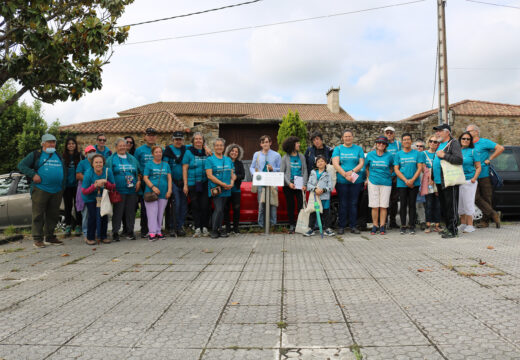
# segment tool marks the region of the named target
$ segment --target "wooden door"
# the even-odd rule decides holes
[[[278,151],[277,137],[279,125],[277,124],[264,124],[260,125],[254,124],[219,124],[219,136],[226,140],[226,146],[232,143],[236,143],[244,148],[244,153],[243,160],[251,160],[254,153],[260,149],[260,142],[259,140],[262,135],[268,135],[272,138],[273,142],[271,147],[274,151]]]

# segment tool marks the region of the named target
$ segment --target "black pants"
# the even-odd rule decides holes
[[[407,187],[401,188],[403,187],[398,188],[399,190],[400,206],[400,212],[401,226],[404,227],[407,225],[407,211],[408,213],[408,227],[415,228],[416,220],[416,201],[419,188],[420,187],[416,186],[412,188]]]
[[[389,214],[389,224],[393,224],[392,225],[396,223],[396,217],[398,208],[399,196],[399,191],[396,184],[396,177],[392,177],[392,188],[389,203],[388,216]]]
[[[129,211],[126,206],[123,211],[122,223],[123,225],[123,234],[128,234],[133,232],[134,230],[133,225],[131,229],[127,223],[126,219],[127,217],[127,212]],[[134,225],[135,223],[135,219],[137,210],[139,207],[138,205],[139,201],[139,197],[136,193],[136,195],[134,199],[134,204],[128,207],[129,208],[133,208],[133,213]]]
[[[66,187],[63,193],[63,198],[65,210],[65,225],[73,227],[77,226],[82,224],[81,218],[81,214],[77,211],[75,206],[75,202],[77,187]],[[74,214],[74,216],[71,215]]]
[[[141,234],[148,234],[148,221],[147,217],[146,208],[144,200],[144,196],[140,195],[139,200],[141,212],[140,222]]]
[[[426,222],[429,223],[440,223],[440,217],[441,219],[440,211],[440,207],[439,196],[433,193],[434,194],[427,194],[425,197],[426,201],[425,206],[425,212]]]
[[[437,185],[439,195],[441,214],[444,221],[448,230],[453,234],[457,234],[458,214],[459,190],[459,185],[443,188],[439,185]]]
[[[212,221],[211,225],[212,231],[218,231],[221,227],[224,215],[225,207],[227,201],[227,197],[223,197],[219,196],[220,197],[213,197],[212,199],[214,207],[214,210],[212,216]]]
[[[363,187],[359,194],[358,201],[358,213],[357,211],[358,218],[357,222],[358,226],[362,228],[366,228],[367,223],[371,223],[372,221],[371,214],[371,210],[368,205],[369,204],[368,189]]]
[[[121,202],[113,204],[112,227],[112,232],[115,233],[119,232],[123,218],[126,225],[123,229],[125,233],[132,234],[134,230],[135,216],[135,209],[137,198],[137,193],[131,194],[121,194],[122,200]]]
[[[209,200],[207,189],[207,182],[202,183],[201,191],[197,191],[196,186],[189,186],[190,205],[195,228],[202,230],[204,227],[209,228],[209,209],[210,205]]]
[[[296,222],[295,209],[298,214],[301,208],[302,208],[303,204],[302,190],[296,189],[292,189],[288,186],[283,186],[283,190],[286,200],[289,224],[295,226]],[[295,207],[295,199],[296,201],[296,210]]]
[[[230,217],[230,211],[232,208],[233,214],[233,230],[237,231],[238,230],[240,214],[240,208],[241,192],[231,192],[231,196],[228,199],[224,215],[224,222],[226,225],[227,232],[231,230]]]
[[[330,209],[323,209],[323,213],[320,213],[320,217],[322,225],[322,229],[325,230],[330,227]],[[309,217],[309,228],[315,230],[319,228],[317,223],[317,219],[316,212],[312,212]]]

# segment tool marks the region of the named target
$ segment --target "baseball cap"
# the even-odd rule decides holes
[[[384,130],[384,132],[389,131],[395,132],[395,128],[391,126],[387,126]]]
[[[378,136],[375,141],[377,143],[381,143],[388,144],[388,140],[387,137],[383,136]]]
[[[449,130],[447,131],[451,132],[451,128],[450,125],[443,123],[445,124],[436,125],[438,126],[433,127],[433,130],[437,131],[442,130]]]
[[[56,137],[54,135],[50,134],[49,135],[48,133],[43,135],[41,141],[43,142],[52,141],[56,141]]]
[[[173,133],[172,138],[175,139],[184,139],[184,132],[182,131],[176,131],[174,132]]]
[[[157,133],[157,132],[154,128],[150,127],[146,129],[145,132],[146,135],[156,135]]]
[[[90,145],[86,147],[84,151],[85,153],[86,154],[92,151],[96,151],[96,148],[94,146]]]

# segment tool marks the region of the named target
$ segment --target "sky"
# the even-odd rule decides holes
[[[437,0],[429,0],[377,10],[356,12],[362,10],[407,2],[412,0],[264,0],[252,4],[194,16],[132,27],[126,45],[114,47],[113,56],[103,72],[103,88],[90,94],[75,102],[69,101],[43,105],[44,116],[48,123],[58,119],[63,125],[118,116],[118,111],[159,101],[271,102],[326,104],[326,92],[331,87],[340,87],[340,106],[357,120],[398,120],[437,107],[438,97],[434,93],[437,40]],[[468,99],[520,104],[520,0],[481,0],[519,8],[498,7],[462,0],[448,0],[446,10],[450,103]],[[214,8],[239,3],[245,0],[197,0],[134,0],[118,23],[123,25]],[[136,44],[143,41],[199,34],[244,27],[249,29],[208,35]],[[255,26],[347,12],[354,13],[280,25],[264,27]]]

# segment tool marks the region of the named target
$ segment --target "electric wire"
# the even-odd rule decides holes
[[[483,4],[495,6],[499,7],[503,7],[516,9],[520,10],[520,7],[516,6],[501,4],[487,2],[476,0],[465,0],[469,2],[470,2]]]

